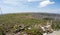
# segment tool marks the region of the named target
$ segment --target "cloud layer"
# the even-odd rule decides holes
[[[51,2],[50,0],[46,0],[41,2],[40,3],[40,7],[44,7],[48,5],[54,4],[56,2]]]
[[[20,11],[20,12],[23,11],[37,11],[38,6],[39,8],[42,7],[40,8],[45,7],[47,6],[48,8],[48,5],[54,4],[56,2],[49,0],[0,0],[0,6],[4,12],[9,12],[10,14],[10,10],[12,12],[13,11],[17,11],[15,12]]]
[[[7,5],[11,5],[15,6],[18,5],[16,6],[28,4],[29,5],[28,3],[30,3],[33,2],[31,3],[36,2],[40,2],[38,3],[40,7],[44,7],[48,5],[54,4],[56,2],[52,2],[49,0],[0,0],[0,3]]]

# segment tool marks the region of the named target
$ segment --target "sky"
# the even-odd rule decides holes
[[[55,13],[60,14],[60,0],[0,0],[0,15],[2,10],[2,13],[19,13],[32,12],[36,12],[41,13],[39,12],[46,13]]]

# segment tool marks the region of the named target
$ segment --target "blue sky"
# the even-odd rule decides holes
[[[60,13],[60,0],[0,0],[0,9],[1,7],[0,13],[2,9],[3,14],[4,13],[21,13],[24,12],[22,13],[27,12],[37,12],[50,13]]]

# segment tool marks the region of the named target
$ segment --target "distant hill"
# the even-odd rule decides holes
[[[24,14],[32,16],[35,18],[41,19],[42,18],[51,18],[56,20],[60,20],[60,14],[48,13],[15,13],[15,15]],[[7,15],[14,15],[14,13],[12,14],[4,14]]]
[[[60,14],[48,13],[30,13],[36,18],[40,18],[38,19],[43,18],[50,18],[56,20],[60,20]]]

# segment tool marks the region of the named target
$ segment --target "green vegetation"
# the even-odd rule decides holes
[[[30,26],[34,29],[28,30],[23,30],[28,33],[29,32],[30,32],[34,35],[40,35],[42,33],[39,33],[39,29],[34,28],[34,26],[38,24],[45,25],[46,25],[46,21],[48,20],[42,19],[38,19],[29,14],[6,14],[1,16],[0,17],[0,29],[2,29],[4,31],[8,31],[8,33],[10,33],[14,31],[14,30],[19,28],[19,27],[15,25],[19,25]],[[54,21],[53,19],[53,23],[52,28],[55,29],[60,29],[60,21]],[[16,26],[15,28],[13,27]],[[1,35],[1,31],[0,33]],[[49,20],[50,20],[50,19],[49,18]]]
[[[60,30],[60,21],[53,21],[52,26],[53,29],[56,30]]]

